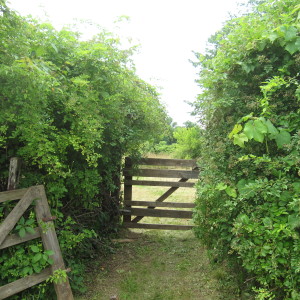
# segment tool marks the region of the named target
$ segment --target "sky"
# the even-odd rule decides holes
[[[138,75],[144,80],[157,87],[160,94],[161,101],[166,105],[167,110],[173,121],[180,125],[187,121],[196,122],[196,118],[190,115],[192,108],[187,102],[193,102],[201,91],[196,83],[197,75],[197,69],[191,64],[190,60],[195,61],[193,51],[204,53],[208,38],[222,27],[223,23],[229,18],[229,13],[234,14],[239,10],[237,3],[247,3],[247,0],[141,0],[43,0],[9,0],[9,7],[14,9],[22,15],[30,15],[43,21],[50,21],[55,28],[60,29],[66,25],[75,23],[74,19],[81,20],[90,20],[94,23],[121,36],[132,38],[132,43],[140,45],[138,52],[133,57]],[[89,38],[96,32],[95,27],[85,26],[82,30],[85,38]],[[131,19],[126,22],[116,23],[120,16],[127,16]]]

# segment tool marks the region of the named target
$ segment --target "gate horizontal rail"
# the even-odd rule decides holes
[[[131,201],[129,202],[125,202],[125,205],[132,206],[140,206],[159,207],[165,207],[182,208],[194,208],[196,204],[192,203],[187,203],[169,202],[164,202],[146,201]]]
[[[199,174],[199,172],[195,170],[195,171],[175,170],[163,170],[149,169],[136,169],[138,170],[132,169],[124,169],[123,174],[126,176],[133,176],[148,177],[169,178],[180,178],[193,179],[197,179]]]
[[[195,183],[191,182],[182,182],[156,181],[137,180],[125,180],[124,183],[126,185],[133,185],[152,186],[157,186],[176,187],[186,187],[191,188],[195,186]]]
[[[156,217],[175,218],[188,219],[192,218],[192,211],[176,210],[165,210],[161,209],[147,208],[132,208],[129,210],[124,210],[123,215],[146,216]]]
[[[13,190],[0,193],[0,204],[9,201],[19,200],[17,203],[0,225],[0,249],[3,249],[38,238],[41,238],[45,250],[52,250],[53,254],[49,257],[53,260],[53,264],[39,273],[33,274],[17,280],[0,287],[0,299],[5,299],[46,280],[57,270],[62,270],[66,271],[60,248],[54,227],[50,210],[43,185],[35,186],[25,189]],[[22,238],[18,234],[11,233],[19,220],[33,202],[34,202],[35,217],[37,221],[38,227],[34,228],[34,232],[25,234]],[[58,300],[73,300],[73,295],[70,287],[68,278],[66,278],[65,282],[58,283],[54,282],[54,285]]]
[[[191,188],[195,186],[195,182],[186,182],[190,179],[197,179],[199,175],[199,171],[195,160],[169,159],[143,158],[135,165],[140,166],[149,166],[149,168],[135,168],[130,158],[126,156],[125,163],[125,167],[123,171],[124,179],[124,209],[120,210],[123,215],[123,226],[127,228],[161,229],[168,230],[188,230],[192,228],[192,225],[149,224],[145,223],[137,223],[145,217],[179,218],[184,219],[192,219],[192,210],[178,210],[175,208],[187,208],[191,209],[195,207],[194,203],[163,202],[180,187],[186,187]],[[134,185],[151,186],[163,186],[170,187],[164,194],[154,201],[142,201],[132,200],[132,189]],[[180,181],[175,181],[159,180],[161,181],[139,179],[138,177],[169,178],[180,178]],[[184,169],[160,169],[158,167],[175,167],[186,168]],[[177,210],[167,209],[155,209],[158,207],[174,208]],[[137,208],[134,206],[145,206],[148,208]],[[130,217],[135,216],[133,219]],[[133,176],[138,178],[133,178]]]
[[[123,226],[127,228],[146,229],[153,229],[172,230],[190,230],[194,227],[191,225],[180,225],[162,224],[157,224],[141,223],[125,222],[124,221]]]

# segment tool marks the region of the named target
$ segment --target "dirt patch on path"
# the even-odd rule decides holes
[[[239,299],[234,290],[231,284],[224,286],[224,279],[229,276],[222,268],[218,267],[214,268],[210,265],[205,248],[201,246],[200,242],[196,239],[191,231],[177,232],[173,231],[145,230],[124,230],[121,235],[122,239],[130,239],[134,241],[118,243],[116,252],[109,257],[104,261],[95,262],[94,266],[90,273],[88,285],[88,291],[84,296],[75,298],[79,300],[106,300],[110,299],[129,300],[210,300],[226,299],[231,300]]]

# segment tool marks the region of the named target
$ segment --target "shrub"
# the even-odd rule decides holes
[[[203,116],[204,138],[200,160],[202,172],[198,186],[198,195],[195,222],[199,225],[195,232],[215,253],[219,258],[225,258],[243,266],[248,282],[252,281],[257,299],[300,299],[299,254],[299,166],[299,130],[300,126],[299,109],[299,69],[300,65],[299,6],[298,1],[291,0],[287,1],[272,1],[255,1],[250,12],[238,18],[234,18],[226,23],[222,30],[211,38],[212,47],[205,55],[197,54],[201,68],[199,82],[203,90],[194,106],[196,112]]]

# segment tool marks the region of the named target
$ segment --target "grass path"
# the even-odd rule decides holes
[[[95,262],[88,276],[88,292],[75,300],[107,300],[111,299],[126,300],[216,300],[239,300],[235,292],[236,288],[231,276],[220,266],[212,266],[209,262],[206,250],[194,236],[192,231],[138,230],[122,230],[120,238],[130,238],[132,242],[116,243],[115,253],[106,258],[102,258]],[[133,194],[133,200],[154,200],[164,192],[166,188],[140,187],[134,187]],[[168,201],[177,202],[194,202],[194,189],[181,188],[172,195]],[[153,218],[145,218],[144,223],[150,223],[189,224],[189,220]]]
[[[190,299],[197,300],[209,300],[226,299],[231,300],[240,299],[235,294],[224,269],[219,266],[214,268],[209,262],[206,251],[195,237],[191,231],[178,232],[170,231],[145,231],[141,232],[125,230],[121,233],[123,238],[130,238],[134,242],[122,243],[118,244],[117,251],[105,260],[107,261],[99,261],[95,264],[91,273],[88,285],[89,292],[85,295],[75,299],[82,300],[106,300],[110,299],[129,300],[185,300]]]

